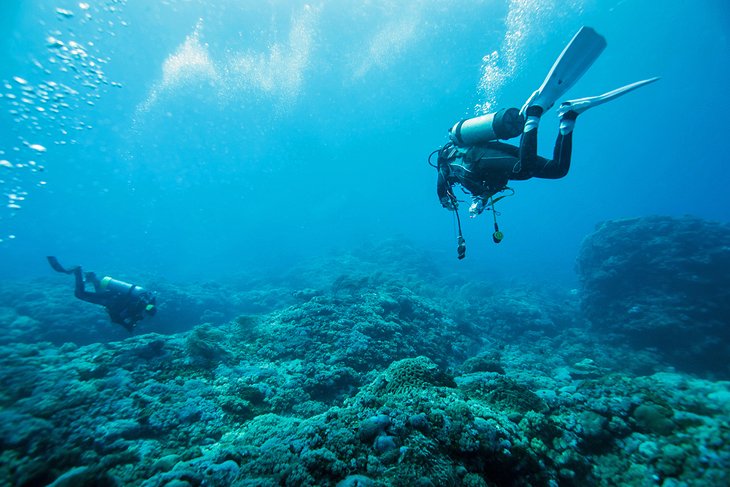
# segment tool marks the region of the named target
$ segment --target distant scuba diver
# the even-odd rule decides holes
[[[460,121],[449,130],[450,142],[429,155],[429,163],[438,170],[437,193],[442,206],[454,212],[458,226],[457,255],[459,260],[465,257],[466,248],[458,212],[458,201],[452,189],[456,183],[471,194],[472,202],[468,212],[473,218],[489,208],[494,214],[493,242],[498,243],[504,238],[497,223],[494,203],[515,192],[506,185],[511,180],[526,180],[531,178],[558,179],[566,176],[570,168],[572,145],[572,134],[577,117],[585,111],[659,79],[655,77],[630,84],[597,96],[564,101],[558,110],[560,120],[559,131],[551,160],[537,156],[538,127],[541,116],[584,74],[606,47],[606,40],[590,27],[582,27],[564,49],[553,65],[543,83],[529,98],[521,109],[507,108],[485,115]],[[510,139],[522,134],[519,147],[501,142],[497,139]],[[438,154],[437,165],[430,162],[434,154]],[[495,198],[494,195],[504,191],[511,192]]]
[[[138,321],[142,320],[146,315],[154,316],[157,311],[155,295],[139,286],[106,277],[99,280],[93,272],[82,273],[82,269],[79,265],[69,269],[63,268],[55,257],[47,256],[48,262],[55,271],[75,275],[75,296],[84,301],[104,306],[107,310],[112,322],[121,325],[131,333],[134,329]],[[85,289],[87,281],[93,284],[94,292],[89,292]]]

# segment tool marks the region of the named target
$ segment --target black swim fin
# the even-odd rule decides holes
[[[55,256],[47,256],[47,259],[50,265],[55,271],[63,273],[70,274],[74,272],[73,269],[69,270],[66,269],[62,267]]]

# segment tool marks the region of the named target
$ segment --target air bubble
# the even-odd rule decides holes
[[[72,11],[65,9],[61,8],[57,8],[56,11],[56,13],[63,17],[68,18],[70,18],[74,15]]]
[[[53,48],[59,48],[64,46],[64,43],[60,40],[52,36],[50,36],[46,38],[46,39],[48,47]]]

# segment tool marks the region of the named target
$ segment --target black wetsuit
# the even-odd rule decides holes
[[[102,289],[101,282],[94,273],[87,273],[85,280],[80,267],[75,267],[74,274],[76,279],[75,290],[75,296],[80,299],[91,303],[105,306],[112,322],[124,326],[127,330],[132,331],[138,321],[143,320],[146,306],[154,302],[154,295],[139,286],[124,283],[126,288],[114,289]],[[85,282],[91,282],[96,292],[88,292],[85,288]]]
[[[139,286],[108,278],[104,278],[104,282],[100,281],[92,271],[84,275],[80,266],[65,270],[54,257],[48,257],[49,262],[56,271],[69,274],[73,273],[75,277],[75,289],[74,294],[77,298],[90,303],[105,306],[112,322],[121,325],[126,329],[131,332],[139,321],[145,317],[145,313],[153,315],[156,311],[156,297],[150,292]],[[92,283],[95,292],[86,291],[86,282]]]
[[[459,147],[450,142],[440,149],[438,155],[438,168],[437,193],[442,204],[453,201],[453,194],[450,187],[458,183],[474,196],[486,199],[505,189],[509,180],[526,180],[533,177],[547,179],[558,179],[564,177],[570,169],[572,146],[572,131],[564,135],[559,132],[555,145],[552,160],[538,156],[537,151],[538,128],[523,132],[519,147],[506,143],[495,141],[467,147]],[[532,114],[528,108],[528,116]]]

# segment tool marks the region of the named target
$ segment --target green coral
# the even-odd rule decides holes
[[[217,361],[225,357],[228,353],[226,345],[226,336],[223,331],[208,324],[204,324],[194,328],[188,335],[186,341],[186,347],[189,355],[198,360],[205,363]]]
[[[457,477],[452,464],[446,460],[440,452],[439,444],[435,441],[418,432],[413,432],[403,445],[403,453],[399,461],[398,467],[391,471],[393,484],[405,486],[418,485],[419,479],[426,478],[430,479],[433,485],[455,485]]]
[[[485,400],[500,408],[520,413],[525,413],[529,411],[542,411],[546,409],[545,403],[534,393],[526,387],[511,379],[504,377],[484,374],[484,376],[470,376],[469,380],[460,382],[460,387],[468,396],[472,398]]]
[[[641,431],[661,435],[668,435],[676,428],[676,424],[672,419],[673,413],[672,409],[667,406],[654,403],[646,403],[638,406],[633,412],[633,418]]]
[[[423,356],[410,359],[404,359],[393,363],[383,374],[373,393],[376,394],[403,394],[415,390],[419,390],[429,386],[443,387],[452,388],[456,387],[453,377],[439,369],[439,367],[429,359]]]

